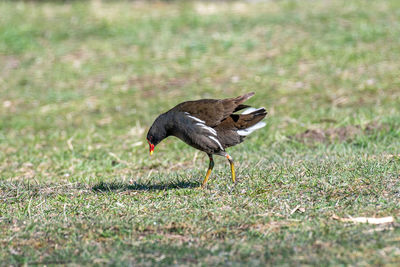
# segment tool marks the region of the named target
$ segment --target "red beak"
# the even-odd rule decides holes
[[[149,149],[150,155],[152,155],[154,151],[154,146],[148,139],[147,141],[149,145]]]

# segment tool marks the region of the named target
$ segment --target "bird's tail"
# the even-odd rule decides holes
[[[236,122],[235,123],[236,128],[238,129],[237,133],[241,136],[246,136],[253,132],[254,131],[263,127],[267,124],[266,123],[261,121],[267,114],[265,108],[260,108],[256,109],[254,108],[250,108],[246,110],[241,114],[240,114]]]

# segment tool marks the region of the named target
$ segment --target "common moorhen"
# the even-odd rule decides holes
[[[224,149],[233,146],[242,142],[246,136],[255,130],[266,126],[265,122],[260,121],[268,114],[264,108],[257,109],[241,104],[254,95],[254,91],[241,96],[221,100],[213,99],[205,99],[183,102],[166,112],[158,116],[149,130],[147,137],[150,149],[150,154],[152,156],[155,146],[168,136],[173,136],[177,137],[189,145],[208,154],[210,160],[207,172],[202,184],[203,188],[206,184],[208,179],[214,166],[213,155],[218,155],[226,157],[230,164],[233,183],[236,183],[234,165],[232,157]],[[236,114],[236,112],[245,108],[249,108],[240,114]]]

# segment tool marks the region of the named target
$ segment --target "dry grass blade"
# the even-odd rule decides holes
[[[335,215],[331,217],[335,220],[338,220],[344,222],[362,223],[375,224],[381,224],[394,223],[394,218],[391,216],[378,218],[370,217],[355,217],[343,218],[339,217],[336,215]]]

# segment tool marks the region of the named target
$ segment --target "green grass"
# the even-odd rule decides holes
[[[0,253],[1,265],[39,264],[174,265],[396,265],[400,260],[400,88],[400,2],[395,0],[375,1],[268,1],[264,3],[171,3],[76,1],[65,3],[0,1]],[[266,127],[256,132],[244,143],[228,150],[236,162],[239,184],[232,188],[229,167],[225,159],[216,157],[216,165],[206,190],[197,190],[208,166],[208,157],[174,138],[169,138],[157,146],[153,156],[149,157],[145,133],[157,115],[185,99],[236,97],[250,90],[257,94],[248,102],[256,107],[263,106],[269,111]],[[387,225],[356,224],[335,220],[333,216],[346,217],[395,217],[395,223]],[[322,134],[322,141],[313,141],[303,133],[307,130]],[[343,138],[328,133],[343,131]]]

